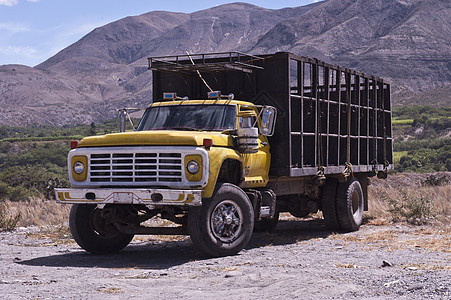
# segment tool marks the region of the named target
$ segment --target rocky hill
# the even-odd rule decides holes
[[[406,104],[413,94],[421,93],[427,96],[437,89],[445,96],[436,105],[450,105],[451,100],[448,93],[451,77],[451,3],[446,0],[329,0],[301,7],[270,10],[244,3],[232,3],[189,14],[154,11],[138,16],[125,18],[96,29],[46,61],[33,68],[16,65],[0,65],[0,111],[3,116],[0,123],[9,125],[90,123],[112,118],[117,107],[146,106],[151,98],[151,74],[146,69],[148,56],[203,52],[236,50],[256,54],[287,51],[306,56],[310,56],[386,78],[392,82],[395,103]],[[416,96],[419,102],[424,98]]]

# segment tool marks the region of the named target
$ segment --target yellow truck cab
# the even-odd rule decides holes
[[[231,52],[222,53],[149,58],[149,67],[153,72],[153,103],[146,109],[136,130],[83,138],[68,155],[69,176],[72,188],[56,189],[57,202],[73,204],[69,220],[70,229],[75,240],[82,248],[91,253],[116,252],[127,246],[135,234],[189,234],[195,246],[207,255],[219,256],[236,254],[246,246],[254,230],[273,230],[280,212],[289,212],[299,218],[322,209],[328,228],[348,231],[357,230],[361,224],[363,210],[367,208],[367,177],[377,174],[383,178],[392,165],[391,115],[388,85],[378,78],[288,53],[259,56]],[[179,226],[161,227],[146,226],[145,221],[156,216],[170,220]],[[225,88],[228,94],[222,96],[220,88]],[[238,95],[241,100],[235,100],[233,94]]]

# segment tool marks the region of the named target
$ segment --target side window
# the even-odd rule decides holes
[[[240,117],[239,122],[239,127],[242,128],[252,128],[254,123],[255,123],[255,119],[254,117],[246,116],[244,117]]]

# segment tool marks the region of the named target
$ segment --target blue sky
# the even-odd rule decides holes
[[[75,42],[95,28],[127,16],[138,15],[151,11],[158,10],[172,11],[189,13],[219,5],[237,1],[207,0],[197,0],[193,1],[181,0],[165,0],[161,1],[137,0],[120,1],[116,0],[0,0],[0,65],[9,64],[19,64],[34,66],[42,62],[64,48]],[[242,1],[266,8],[275,9],[289,7],[302,6],[319,0],[242,0]]]

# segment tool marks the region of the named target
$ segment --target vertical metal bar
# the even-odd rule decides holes
[[[382,113],[383,131],[383,161],[384,165],[387,160],[386,141],[386,127],[385,112],[384,93],[385,95],[384,85],[382,81],[380,82],[381,96],[381,103]]]
[[[347,151],[346,157],[348,164],[350,161],[350,134],[351,128],[350,130],[351,122],[351,74],[348,69],[347,71],[346,78],[346,82],[347,100],[346,98],[347,104],[347,144],[346,153]]]
[[[286,73],[285,75],[288,80],[286,81],[287,87],[286,85],[287,90],[286,92],[288,96],[288,138],[289,146],[288,144],[289,150],[289,158],[288,156],[290,170],[292,166],[292,157],[293,153],[292,144],[292,117],[291,102],[292,100],[290,88],[290,55],[286,55],[286,59],[284,59],[286,69]]]
[[[366,161],[368,166],[370,163],[370,137],[369,133],[370,129],[370,109],[369,100],[370,96],[369,83],[369,79],[367,78],[365,78],[365,84],[366,108],[367,112],[366,117],[366,127],[367,125],[366,138],[367,149],[366,153],[367,155],[367,159]]]
[[[355,78],[355,84],[356,100],[357,106],[356,110],[357,124],[357,161],[359,165],[361,164],[360,157],[360,145],[361,141],[360,136],[361,136],[360,125],[360,110],[361,106],[360,99],[360,76],[356,75]]]
[[[337,154],[337,165],[340,165],[340,161],[341,141],[341,80],[342,72],[340,67],[338,67],[337,70],[337,80],[338,100],[338,127],[337,125],[338,130],[338,134],[337,149],[338,147]]]
[[[327,106],[326,125],[327,126],[326,131],[326,161],[325,165],[328,166],[329,164],[329,154],[330,124],[330,73],[330,68],[325,66],[324,71],[324,80],[325,78],[324,86],[326,93]]]
[[[374,153],[373,156],[374,160],[374,164],[377,164],[377,84],[375,79],[373,79],[373,126],[373,142],[374,144],[373,149]]]
[[[321,163],[320,158],[320,134],[319,130],[320,122],[320,109],[318,93],[318,78],[319,74],[318,69],[318,62],[316,59],[314,65],[312,65],[312,75],[311,73],[312,81],[312,91],[313,95],[312,99],[315,99],[315,108],[316,112],[315,117],[315,156],[314,165],[317,166]]]
[[[391,159],[391,163],[394,163],[393,152],[393,133],[392,116],[392,108],[391,106],[389,107],[390,123],[390,130],[391,148],[391,155],[390,153]],[[387,90],[387,94],[389,98],[390,96],[390,85],[386,84]],[[390,104],[390,102],[388,103]]]
[[[156,102],[158,97],[158,93],[160,92],[159,77],[159,72],[156,70],[152,70],[152,80],[153,88],[152,95],[153,101],[151,102]]]
[[[301,125],[300,123],[301,139],[301,167],[305,166],[304,165],[304,109],[303,111],[304,103],[304,63],[305,62],[302,61],[298,62],[300,69],[300,74],[299,78],[300,82],[300,91],[301,101],[300,106],[301,110],[300,114],[300,119]]]
[[[303,167],[302,156],[303,151],[302,142],[303,137],[302,128],[302,102],[303,104],[302,98],[298,98],[297,100],[299,105],[299,111],[296,113],[299,113],[299,117],[298,124],[300,133],[299,140],[299,152],[297,158],[299,162],[299,167],[301,168]],[[300,73],[301,67],[301,62],[297,59],[293,61],[295,61],[296,71],[296,75],[297,83],[296,81],[297,89],[297,95],[299,96],[301,93],[302,84],[301,77],[301,71]]]

